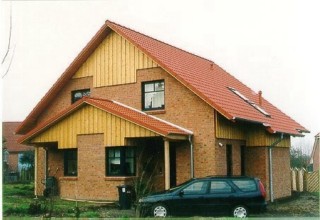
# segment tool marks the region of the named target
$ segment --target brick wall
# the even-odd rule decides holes
[[[289,148],[276,147],[272,149],[273,173],[273,185],[274,199],[277,199],[285,197],[291,196],[290,168],[290,159]],[[267,192],[267,198],[269,201],[270,197],[269,170],[269,156],[267,147],[248,147],[246,151],[246,174],[250,176],[254,176],[260,178],[266,188]]]
[[[291,188],[290,167],[290,153],[289,148],[285,148],[277,147],[272,149],[273,172],[273,179],[274,199],[276,199],[291,196]]]
[[[194,171],[195,177],[199,177],[211,175],[226,175],[226,152],[225,147],[219,147],[214,132],[214,110],[207,104],[192,92],[167,73],[162,68],[150,68],[137,71],[137,83],[97,88],[92,88],[92,77],[73,79],[63,88],[57,97],[41,116],[38,121],[39,123],[65,108],[71,104],[71,90],[90,88],[92,97],[99,97],[118,101],[137,109],[141,109],[141,82],[161,79],[165,79],[165,110],[159,111],[147,112],[150,114],[154,114],[158,117],[188,129],[194,132],[193,142],[194,144]],[[104,171],[105,169],[104,147],[101,139],[102,135],[80,135],[78,140],[79,154],[79,174],[78,179],[70,178],[60,178],[61,196],[74,198],[78,191],[82,193],[77,196],[78,198],[113,199],[117,197],[116,186],[123,183],[128,180],[124,178],[117,178],[105,177]],[[261,178],[264,184],[268,183],[267,172],[267,152],[265,147],[256,148],[252,147],[247,149],[246,165],[247,174]],[[177,146],[176,157],[176,164],[177,184],[178,184],[190,178],[190,146],[188,142],[182,142]],[[224,144],[232,144],[233,148],[233,174],[238,176],[241,172],[241,166],[240,147],[244,142],[232,140],[222,140]],[[157,175],[158,188],[163,185],[163,175]],[[279,151],[279,155],[276,155],[275,163],[280,163],[283,151]],[[57,154],[56,156],[57,162],[61,159]],[[275,170],[275,175],[283,175]],[[92,159],[89,164],[88,158],[89,155]],[[280,194],[280,189],[276,195]],[[276,177],[277,181],[281,180]]]
[[[18,153],[10,153],[8,156],[8,167],[10,172],[17,172],[18,170]]]

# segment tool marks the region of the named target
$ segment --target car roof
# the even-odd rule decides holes
[[[232,180],[236,179],[240,180],[247,179],[258,179],[254,177],[244,176],[235,176],[219,175],[210,175],[210,176],[199,178],[193,178],[196,180],[208,180],[223,179],[228,180],[232,179]]]

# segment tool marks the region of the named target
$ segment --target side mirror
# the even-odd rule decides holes
[[[182,190],[179,192],[179,196],[182,197],[184,194],[184,190]]]

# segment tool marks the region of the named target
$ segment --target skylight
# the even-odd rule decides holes
[[[241,93],[235,89],[231,87],[228,87],[228,89],[238,96],[243,100],[253,107],[257,110],[263,114],[267,117],[271,117],[271,115],[258,105],[251,101],[245,96]]]

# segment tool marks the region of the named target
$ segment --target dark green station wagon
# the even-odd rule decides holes
[[[140,199],[138,208],[141,216],[150,215],[156,217],[179,216],[206,216],[226,214],[236,217],[247,217],[249,213],[254,213],[261,212],[266,210],[266,192],[264,186],[260,180],[256,178],[247,177],[243,177],[209,176],[211,177],[189,179],[190,180],[178,186],[162,192],[155,193]]]

